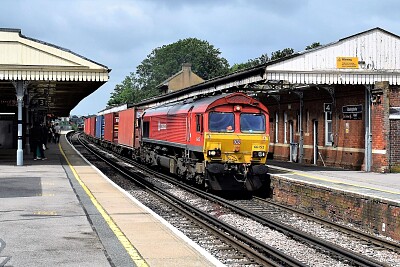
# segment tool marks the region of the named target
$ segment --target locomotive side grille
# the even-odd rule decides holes
[[[234,95],[230,97],[227,97],[226,99],[228,103],[243,104],[249,104],[251,103],[251,99],[245,96],[241,95]]]

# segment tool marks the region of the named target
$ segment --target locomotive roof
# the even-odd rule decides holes
[[[198,113],[202,113],[211,108],[222,104],[231,103],[257,105],[265,111],[268,112],[265,106],[258,101],[242,93],[232,93],[228,94],[222,94],[203,98],[194,100],[192,99],[179,102],[165,104],[160,106],[147,109],[144,116],[152,116],[164,114],[187,114],[192,108],[192,112]]]

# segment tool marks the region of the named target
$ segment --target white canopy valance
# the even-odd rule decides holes
[[[400,85],[400,73],[385,73],[381,72],[371,73],[366,73],[324,72],[306,72],[284,71],[268,71],[267,69],[266,78],[267,81],[285,81],[291,84],[355,84],[372,85],[378,82],[387,81],[391,85]]]
[[[0,80],[14,80],[37,81],[84,81],[95,81],[104,82],[108,81],[109,76],[107,71],[100,71],[92,70],[78,71],[74,70],[68,71],[58,71],[30,70],[0,70]]]

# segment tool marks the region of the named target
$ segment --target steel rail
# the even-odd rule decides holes
[[[210,230],[241,249],[247,255],[251,258],[257,258],[261,263],[270,265],[271,266],[307,266],[307,265],[288,255],[264,243],[229,225],[202,211],[192,207],[191,205],[158,187],[145,179],[145,174],[141,172],[131,172],[113,161],[98,153],[89,147],[82,143],[83,146],[101,160],[109,165],[122,174],[145,188],[153,194],[162,199],[168,204],[172,206],[202,225],[210,229]],[[212,223],[210,225],[204,222]]]
[[[349,250],[336,245],[319,238],[311,236],[307,233],[289,226],[282,225],[280,222],[270,219],[264,217],[234,205],[227,200],[180,182],[173,178],[167,175],[159,173],[146,167],[145,166],[145,171],[150,172],[154,175],[156,175],[165,179],[172,183],[192,192],[193,193],[210,201],[218,202],[224,207],[232,210],[241,215],[252,219],[277,231],[281,232],[298,240],[302,240],[324,249],[335,255],[339,258],[344,258],[360,266],[370,266],[375,267],[382,266],[382,263],[374,260],[358,253],[353,252]],[[142,165],[129,159],[116,155],[139,168],[143,168]]]

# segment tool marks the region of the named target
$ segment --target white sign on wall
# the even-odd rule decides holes
[[[389,110],[389,119],[394,119],[392,120],[399,119],[400,119],[400,107],[390,107]]]

